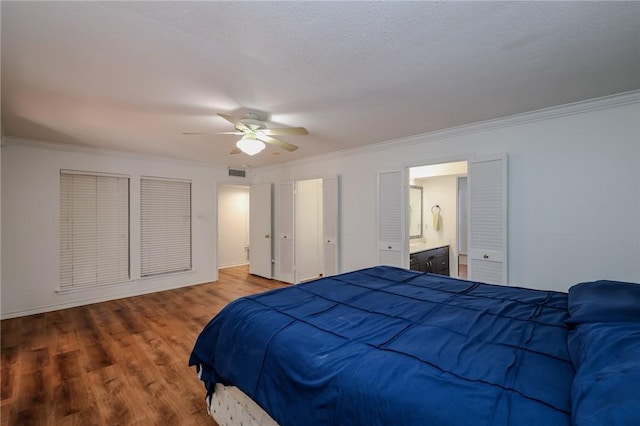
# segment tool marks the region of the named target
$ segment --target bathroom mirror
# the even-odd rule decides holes
[[[410,185],[409,190],[409,233],[410,239],[417,239],[423,237],[423,188],[420,186]]]

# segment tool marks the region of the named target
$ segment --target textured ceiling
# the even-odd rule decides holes
[[[2,134],[234,166],[262,166],[441,129],[640,88],[640,2],[16,2],[0,2],[2,47]],[[306,126],[309,136],[282,136],[282,140],[299,145],[300,149],[291,153],[271,148],[253,157],[228,154],[238,137],[214,134],[233,129],[215,113],[238,114],[245,108],[269,112],[271,126]],[[212,135],[184,136],[182,131],[212,131]]]

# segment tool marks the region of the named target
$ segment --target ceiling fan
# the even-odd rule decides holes
[[[258,113],[250,112],[243,118],[238,119],[229,115],[218,113],[219,116],[233,124],[236,130],[231,132],[221,132],[218,134],[228,134],[242,136],[230,154],[237,154],[243,152],[251,156],[260,152],[266,147],[265,143],[273,145],[291,152],[297,150],[298,146],[277,139],[271,136],[286,135],[308,135],[308,131],[302,127],[268,128],[263,120],[260,120],[261,116]],[[182,132],[186,135],[203,134],[203,132]]]

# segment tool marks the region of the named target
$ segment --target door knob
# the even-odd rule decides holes
[[[489,255],[485,254],[483,256],[484,259],[488,259],[489,257]]]
[[[270,239],[270,235],[269,234],[265,234],[264,238],[268,239],[269,237]]]

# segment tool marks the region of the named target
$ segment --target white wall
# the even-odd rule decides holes
[[[452,162],[412,167],[410,170],[410,179],[418,179],[450,175],[466,175],[468,172],[468,165],[466,161],[459,161],[457,162]]]
[[[248,264],[248,252],[246,248],[249,244],[249,187],[245,186],[227,185],[218,185],[218,268],[242,265]]]
[[[604,278],[640,282],[640,109],[636,92],[633,96],[610,97],[421,136],[395,143],[381,144],[373,148],[348,151],[254,171],[257,182],[274,182],[335,174],[341,177],[341,263],[343,272],[376,264],[376,173],[381,170],[391,170],[412,165],[459,160],[472,156],[508,152],[508,173],[508,280],[509,284],[536,288],[564,290],[577,282]]]
[[[2,151],[1,181],[2,187],[2,318],[47,311],[55,309],[217,280],[216,255],[216,180],[226,178],[226,168],[214,168],[193,163],[145,158],[138,156],[84,149],[66,149],[59,146],[7,139]],[[59,287],[59,175],[60,169],[126,174],[130,176],[130,225],[131,281],[124,284],[61,295],[55,292]],[[140,175],[188,179],[192,180],[192,272],[150,278],[140,279],[139,179]]]

